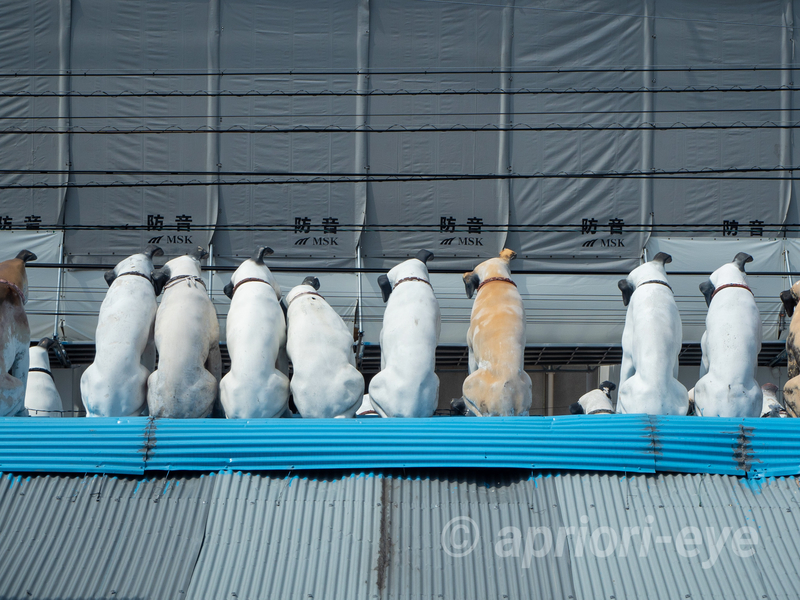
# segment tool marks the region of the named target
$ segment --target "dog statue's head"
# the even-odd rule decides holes
[[[509,263],[516,257],[516,253],[510,249],[506,248],[501,251],[499,256],[485,261],[476,266],[473,271],[465,273],[462,278],[465,286],[467,297],[471,299],[476,291],[484,280],[495,277],[510,279],[511,272]]]
[[[779,297],[784,307],[786,314],[791,318],[800,297],[800,281],[797,281],[791,288],[780,293]]]
[[[127,273],[135,273],[151,279],[154,289],[156,295],[160,294],[163,283],[156,282],[154,275],[153,258],[163,256],[163,250],[158,246],[154,244],[149,244],[142,252],[129,256],[118,263],[115,268],[105,273],[104,278],[109,288],[120,274]]]
[[[432,260],[434,256],[432,252],[422,249],[417,254],[415,258],[407,260],[395,266],[385,275],[379,276],[377,282],[381,291],[382,297],[384,302],[388,302],[390,296],[394,287],[400,279],[411,278],[415,278],[430,282],[427,267],[428,260]]]
[[[255,250],[252,256],[241,264],[231,276],[230,281],[224,286],[223,291],[228,298],[232,300],[234,291],[239,283],[247,279],[252,280],[264,281],[273,288],[279,301],[282,295],[280,287],[276,281],[270,270],[264,262],[264,257],[273,254],[273,250],[266,246],[259,246]]]
[[[286,306],[290,305],[295,298],[303,294],[313,294],[320,289],[320,282],[318,278],[313,276],[306,276],[300,284],[291,289],[284,299]]]
[[[583,395],[577,402],[570,405],[570,414],[589,414],[598,411],[604,411],[604,413],[613,412],[613,406],[611,400],[611,393],[616,387],[615,383],[608,381],[603,381],[598,388]]]
[[[710,275],[708,280],[700,284],[699,288],[706,300],[707,306],[710,306],[711,300],[716,289],[721,286],[730,284],[741,285],[747,285],[747,279],[745,271],[745,264],[753,261],[753,257],[747,253],[741,252],[736,255],[732,261],[721,266]]]
[[[16,257],[6,261],[0,262],[0,277],[8,282],[22,292],[21,300],[23,304],[27,302],[28,294],[28,283],[26,269],[26,264],[31,261],[36,260],[37,256],[32,252],[28,250],[23,250],[18,253]]]
[[[671,263],[672,259],[671,255],[663,252],[659,252],[649,261],[632,270],[626,278],[618,281],[618,287],[622,293],[623,305],[628,306],[631,298],[638,285],[647,281],[659,281],[667,283],[666,270],[665,265]]]

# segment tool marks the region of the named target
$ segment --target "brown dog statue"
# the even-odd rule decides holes
[[[0,368],[2,372],[2,381],[0,381],[0,417],[14,416],[24,410],[25,393],[29,366],[30,329],[24,306],[27,301],[28,287],[26,271],[26,262],[36,259],[36,255],[27,250],[23,250],[15,258],[0,262]]]
[[[797,418],[800,414],[800,319],[792,319],[786,341],[786,351],[788,359],[788,379],[783,389],[785,407],[790,416]],[[787,316],[791,318],[800,296],[800,280],[788,290],[781,292],[780,297],[786,312]]]
[[[504,249],[499,256],[485,261],[463,276],[467,295],[470,299],[477,293],[472,309],[467,339],[469,354],[469,375],[464,382],[462,389],[465,406],[477,416],[510,416],[527,415],[532,401],[532,384],[529,376],[524,369],[524,353],[526,342],[526,326],[523,302],[515,283],[510,278],[509,262],[517,255],[511,249]]]

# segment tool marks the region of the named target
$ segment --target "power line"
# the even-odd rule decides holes
[[[300,266],[291,266],[281,265],[282,258],[265,258],[265,263],[273,272],[300,273],[307,272],[339,274],[386,274],[387,268],[316,266],[312,268]],[[587,266],[587,269],[513,269],[512,275],[584,275],[588,274],[604,276],[627,276],[630,271],[617,269],[597,270]],[[88,270],[109,270],[115,267],[117,263],[40,263],[35,261],[26,264],[26,269],[35,268],[58,268]],[[748,271],[747,276],[800,277],[800,272],[776,271]],[[690,276],[707,277],[712,271],[667,271],[668,277],[677,276]],[[200,267],[203,272],[235,272],[239,265],[228,266],[214,265]],[[435,274],[463,275],[463,269],[445,269],[429,266],[428,273]],[[618,294],[604,294],[604,300],[619,298]],[[473,260],[477,262],[485,259],[478,257],[465,257],[461,260]],[[545,301],[540,294],[530,294],[530,296]],[[379,297],[379,293],[365,294],[371,297]],[[691,299],[691,296],[679,296]],[[768,300],[768,296],[759,296]],[[249,257],[241,257],[242,261]],[[403,256],[396,259],[403,260]],[[341,292],[343,298],[345,293]]]
[[[65,176],[90,175],[142,176],[153,175],[159,176],[210,177],[216,178],[204,181],[193,179],[186,181],[163,180],[158,182],[141,180],[134,182],[117,181],[105,182],[92,181],[81,183],[75,181],[1,184],[0,190],[21,189],[116,188],[200,187],[223,186],[296,185],[360,183],[506,180],[561,179],[624,179],[717,180],[792,181],[800,178],[792,173],[800,167],[789,166],[715,169],[705,168],[697,170],[681,169],[669,171],[658,169],[648,172],[637,170],[631,171],[537,172],[525,174],[516,173],[500,174],[476,174],[402,173],[374,174],[302,172],[284,173],[274,172],[236,171],[217,172],[213,171],[122,170],[72,170],[8,169],[0,170],[0,175],[60,175]],[[235,180],[218,179],[225,176],[241,177]],[[791,173],[786,176],[774,173]],[[261,179],[244,179],[255,176]]]
[[[584,248],[595,248],[587,243],[598,241],[602,234],[610,234],[612,224],[595,222],[592,227],[587,228],[587,224],[533,223],[481,224],[479,230],[472,225],[456,225],[451,229],[443,230],[441,223],[395,224],[366,223],[362,224],[336,224],[335,228],[325,224],[300,226],[296,223],[230,223],[152,226],[148,224],[39,224],[38,230],[53,231],[117,231],[144,232],[154,240],[158,240],[171,232],[195,233],[202,232],[245,232],[290,233],[307,238],[318,235],[338,235],[348,233],[414,233],[435,234],[444,236],[431,241],[438,246],[450,246],[446,242],[464,235],[483,235],[497,233],[579,233],[585,241]],[[691,235],[702,234],[732,239],[781,237],[791,233],[800,233],[800,223],[765,223],[759,220],[741,222],[665,224],[643,224],[633,223],[614,225],[617,229],[613,235],[644,233],[656,235],[676,234]],[[9,224],[1,229],[9,230],[30,231],[31,227],[27,224],[17,225]]]
[[[268,119],[328,118],[335,119],[350,117],[367,117],[371,118],[398,117],[407,117],[418,118],[428,116],[445,117],[466,116],[476,116],[489,117],[504,114],[496,111],[462,112],[370,112],[366,115],[351,113],[294,113],[290,115],[261,112],[256,115],[247,114],[213,115],[217,119]],[[732,109],[717,108],[709,109],[666,109],[594,110],[512,111],[513,116],[591,115],[630,115],[653,114],[774,113],[781,113],[788,110],[795,111],[800,109],[770,108],[749,108],[743,107]],[[177,119],[201,119],[205,121],[209,115],[205,113],[193,115],[94,115],[90,116],[70,115],[68,120],[154,120]],[[32,116],[0,116],[0,121],[34,121],[63,120],[65,116],[36,115]]]
[[[423,89],[419,90],[394,89],[390,90],[379,89],[361,90],[350,89],[342,91],[325,90],[311,91],[304,90],[292,91],[279,90],[263,91],[250,90],[246,91],[221,90],[217,91],[202,90],[192,91],[174,90],[166,92],[147,91],[143,92],[126,91],[112,92],[101,90],[90,92],[65,91],[31,92],[0,92],[0,97],[19,98],[117,98],[150,97],[204,98],[209,97],[360,97],[427,96],[460,96],[575,95],[619,94],[628,95],[646,93],[659,94],[740,93],[798,91],[800,88],[793,86],[766,86],[744,87],[735,85],[726,87],[719,86],[672,88],[667,86],[660,88],[639,87],[635,88],[623,88],[619,87],[602,89],[597,87],[577,89],[573,87],[562,89],[543,88],[537,89],[522,88],[512,89],[501,88],[483,89],[474,88],[466,90],[449,88],[442,90]]]
[[[108,126],[100,129],[89,129],[79,126],[58,130],[48,127],[43,127],[33,130],[10,128],[0,130],[0,135],[61,135],[66,134],[89,135],[136,135],[195,134],[287,134],[310,133],[402,133],[429,132],[448,133],[469,132],[492,133],[504,131],[557,132],[593,131],[597,132],[616,131],[664,131],[687,130],[719,130],[800,129],[800,121],[784,124],[769,121],[757,124],[749,124],[739,121],[729,124],[719,124],[711,122],[691,125],[681,122],[660,125],[652,122],[625,125],[618,123],[590,124],[592,123],[532,125],[525,123],[515,123],[507,125],[485,124],[480,126],[459,124],[445,125],[426,124],[418,126],[395,124],[385,127],[366,125],[351,127],[336,125],[319,126],[301,125],[291,127],[265,126],[258,128],[248,128],[237,126],[226,128],[210,128],[206,126],[189,129],[177,126],[166,128],[153,128],[142,126],[132,129],[120,129]]]
[[[612,177],[665,175],[674,176],[688,175],[791,172],[800,170],[800,165],[777,165],[773,167],[739,167],[665,170],[657,169],[647,172],[639,170],[627,171],[593,171],[569,172],[563,171],[555,173],[536,172],[529,174],[512,173],[508,174],[428,173],[379,173],[368,175],[350,172],[318,172],[296,171],[292,172],[266,171],[201,171],[137,169],[133,170],[93,169],[76,169],[72,170],[52,169],[0,169],[0,175],[87,175],[172,176],[255,176],[292,178],[297,177],[305,177],[390,178],[395,177],[418,178],[424,180],[441,178],[488,179],[562,178],[579,177],[593,178]],[[218,182],[198,182],[204,185],[213,184]]]
[[[599,74],[618,73],[707,73],[730,72],[793,72],[800,69],[791,65],[747,65],[656,65],[569,67],[555,66],[535,68],[513,67],[454,68],[420,67],[405,69],[378,68],[321,70],[317,69],[262,70],[255,71],[247,70],[224,69],[215,71],[199,70],[164,71],[154,70],[132,71],[101,71],[93,72],[89,69],[69,69],[63,72],[53,71],[10,71],[0,72],[0,77],[13,79],[22,77],[47,78],[69,77],[78,79],[91,77],[106,78],[123,78],[216,77],[271,77],[342,76],[429,76],[452,75],[502,75],[535,74],[547,75],[595,73]]]

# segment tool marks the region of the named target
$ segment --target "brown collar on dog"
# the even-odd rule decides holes
[[[751,289],[747,285],[738,283],[731,283],[729,284],[725,284],[716,288],[715,289],[711,296],[711,300],[713,300],[714,296],[720,291],[724,289],[734,287],[741,288],[745,289],[754,295]]]
[[[202,284],[205,289],[206,285],[202,278],[192,275],[181,275],[170,279],[167,282],[164,286],[163,291],[166,291],[168,288],[173,286],[183,280],[194,280]]]
[[[637,285],[637,288],[642,285],[649,284],[659,284],[665,286],[671,290],[672,291],[671,287],[667,282],[659,280],[648,280]]]
[[[131,275],[139,276],[146,279],[152,284],[153,284],[153,280],[151,276],[140,273],[138,272],[133,271],[129,272],[125,272],[118,275],[117,278],[124,276]]]
[[[477,289],[479,291],[482,287],[488,283],[498,281],[509,283],[517,287],[515,282],[508,278],[502,277],[491,277],[481,282]]]
[[[587,413],[590,414],[615,414],[613,410],[605,409],[598,409]]]
[[[295,301],[298,297],[306,295],[310,295],[317,296],[323,299],[324,301],[324,296],[323,296],[315,291],[309,291],[307,292],[303,292],[296,295],[288,304],[290,304]]]
[[[15,284],[11,282],[4,279],[0,279],[0,284],[4,284],[8,286],[19,296],[21,300],[23,305],[26,304],[27,300],[21,288]]]
[[[246,278],[239,281],[234,287],[231,293],[231,298],[234,296],[238,288],[242,285],[249,282],[259,282],[272,286],[268,281],[258,278],[252,277],[250,278]]]
[[[417,281],[425,283],[431,287],[433,287],[432,286],[429,281],[426,280],[421,278],[415,277],[407,277],[401,279],[397,281],[392,289],[396,288],[399,284],[408,281]]]

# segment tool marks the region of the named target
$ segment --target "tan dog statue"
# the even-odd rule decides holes
[[[792,319],[786,342],[786,349],[788,360],[788,380],[783,389],[784,404],[791,417],[800,417],[800,319]],[[791,318],[800,296],[800,280],[788,290],[781,292],[780,298],[784,306],[787,316]]]
[[[467,295],[470,299],[477,292],[471,315],[467,339],[469,354],[469,375],[464,382],[462,390],[467,409],[479,416],[506,416],[527,415],[532,402],[532,385],[530,377],[524,370],[524,353],[526,342],[526,328],[524,307],[521,296],[510,276],[509,262],[517,255],[511,249],[504,249],[498,257],[485,261],[463,276]]]
[[[24,410],[25,393],[29,366],[30,329],[24,305],[27,301],[28,285],[26,271],[26,262],[36,259],[36,255],[27,250],[23,250],[15,258],[0,262],[0,369],[2,369],[2,380],[0,380],[0,417],[13,416]]]

